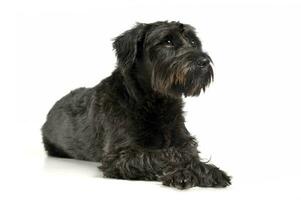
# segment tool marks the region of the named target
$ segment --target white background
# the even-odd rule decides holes
[[[1,80],[0,167],[1,199],[159,199],[300,199],[301,159],[300,153],[301,115],[301,38],[301,5],[296,1],[241,1],[237,0],[225,1],[212,0],[204,1],[177,0],[127,1],[98,1],[58,0],[46,1],[0,1],[0,56]],[[206,93],[197,98],[187,98],[185,107],[187,126],[191,133],[197,137],[202,157],[210,160],[233,176],[232,185],[225,189],[194,188],[186,191],[180,191],[162,186],[159,182],[126,181],[106,179],[102,178],[97,163],[51,158],[46,156],[41,143],[40,129],[49,110],[56,101],[71,90],[81,86],[92,87],[114,70],[116,61],[111,45],[113,38],[138,22],[153,22],[158,20],[173,20],[191,24],[195,26],[205,48],[214,60],[215,80]]]

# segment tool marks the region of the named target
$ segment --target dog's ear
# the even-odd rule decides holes
[[[122,73],[124,73],[134,64],[137,54],[138,45],[143,38],[145,26],[145,24],[140,23],[136,23],[138,24],[133,28],[123,33],[117,37],[115,39],[113,43],[113,48],[115,49],[118,63],[118,65],[121,69]]]
[[[118,64],[118,68],[120,69],[122,74],[124,78],[124,84],[127,90],[129,96],[131,96],[134,100],[138,101],[139,98],[140,100],[140,94],[136,86],[135,87],[136,83],[133,79],[131,73],[132,66],[133,66],[137,57],[138,49],[143,43],[144,33],[146,32],[145,30],[146,24],[138,23],[137,24],[137,25],[131,29],[121,34],[120,36],[116,37],[113,43],[113,47],[115,50],[117,58]]]

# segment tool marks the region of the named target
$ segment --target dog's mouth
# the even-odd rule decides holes
[[[189,61],[187,62],[176,62],[172,65],[159,73],[153,71],[152,78],[152,85],[154,90],[167,95],[172,96],[178,97],[184,95],[185,97],[190,96],[197,96],[203,91],[204,93],[206,89],[214,79],[214,75],[212,67],[212,62],[210,61],[206,66],[202,66],[198,64],[194,61]]]

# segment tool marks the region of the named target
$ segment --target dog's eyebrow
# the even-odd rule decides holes
[[[165,38],[169,35],[171,34],[170,29],[169,30],[167,26],[166,28],[163,28],[159,30],[155,30],[151,31],[147,37],[152,39],[150,40],[153,42],[158,42]],[[158,36],[159,34],[159,38]]]
[[[186,30],[188,31],[184,32],[184,37],[185,37],[190,40],[192,39],[193,40],[196,42],[197,42],[197,44],[201,46],[201,42],[197,36],[196,35],[194,31],[192,30]]]

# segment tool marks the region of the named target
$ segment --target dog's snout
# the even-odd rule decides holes
[[[210,63],[210,60],[207,58],[201,58],[197,60],[197,65],[199,65],[201,67],[208,67]]]

